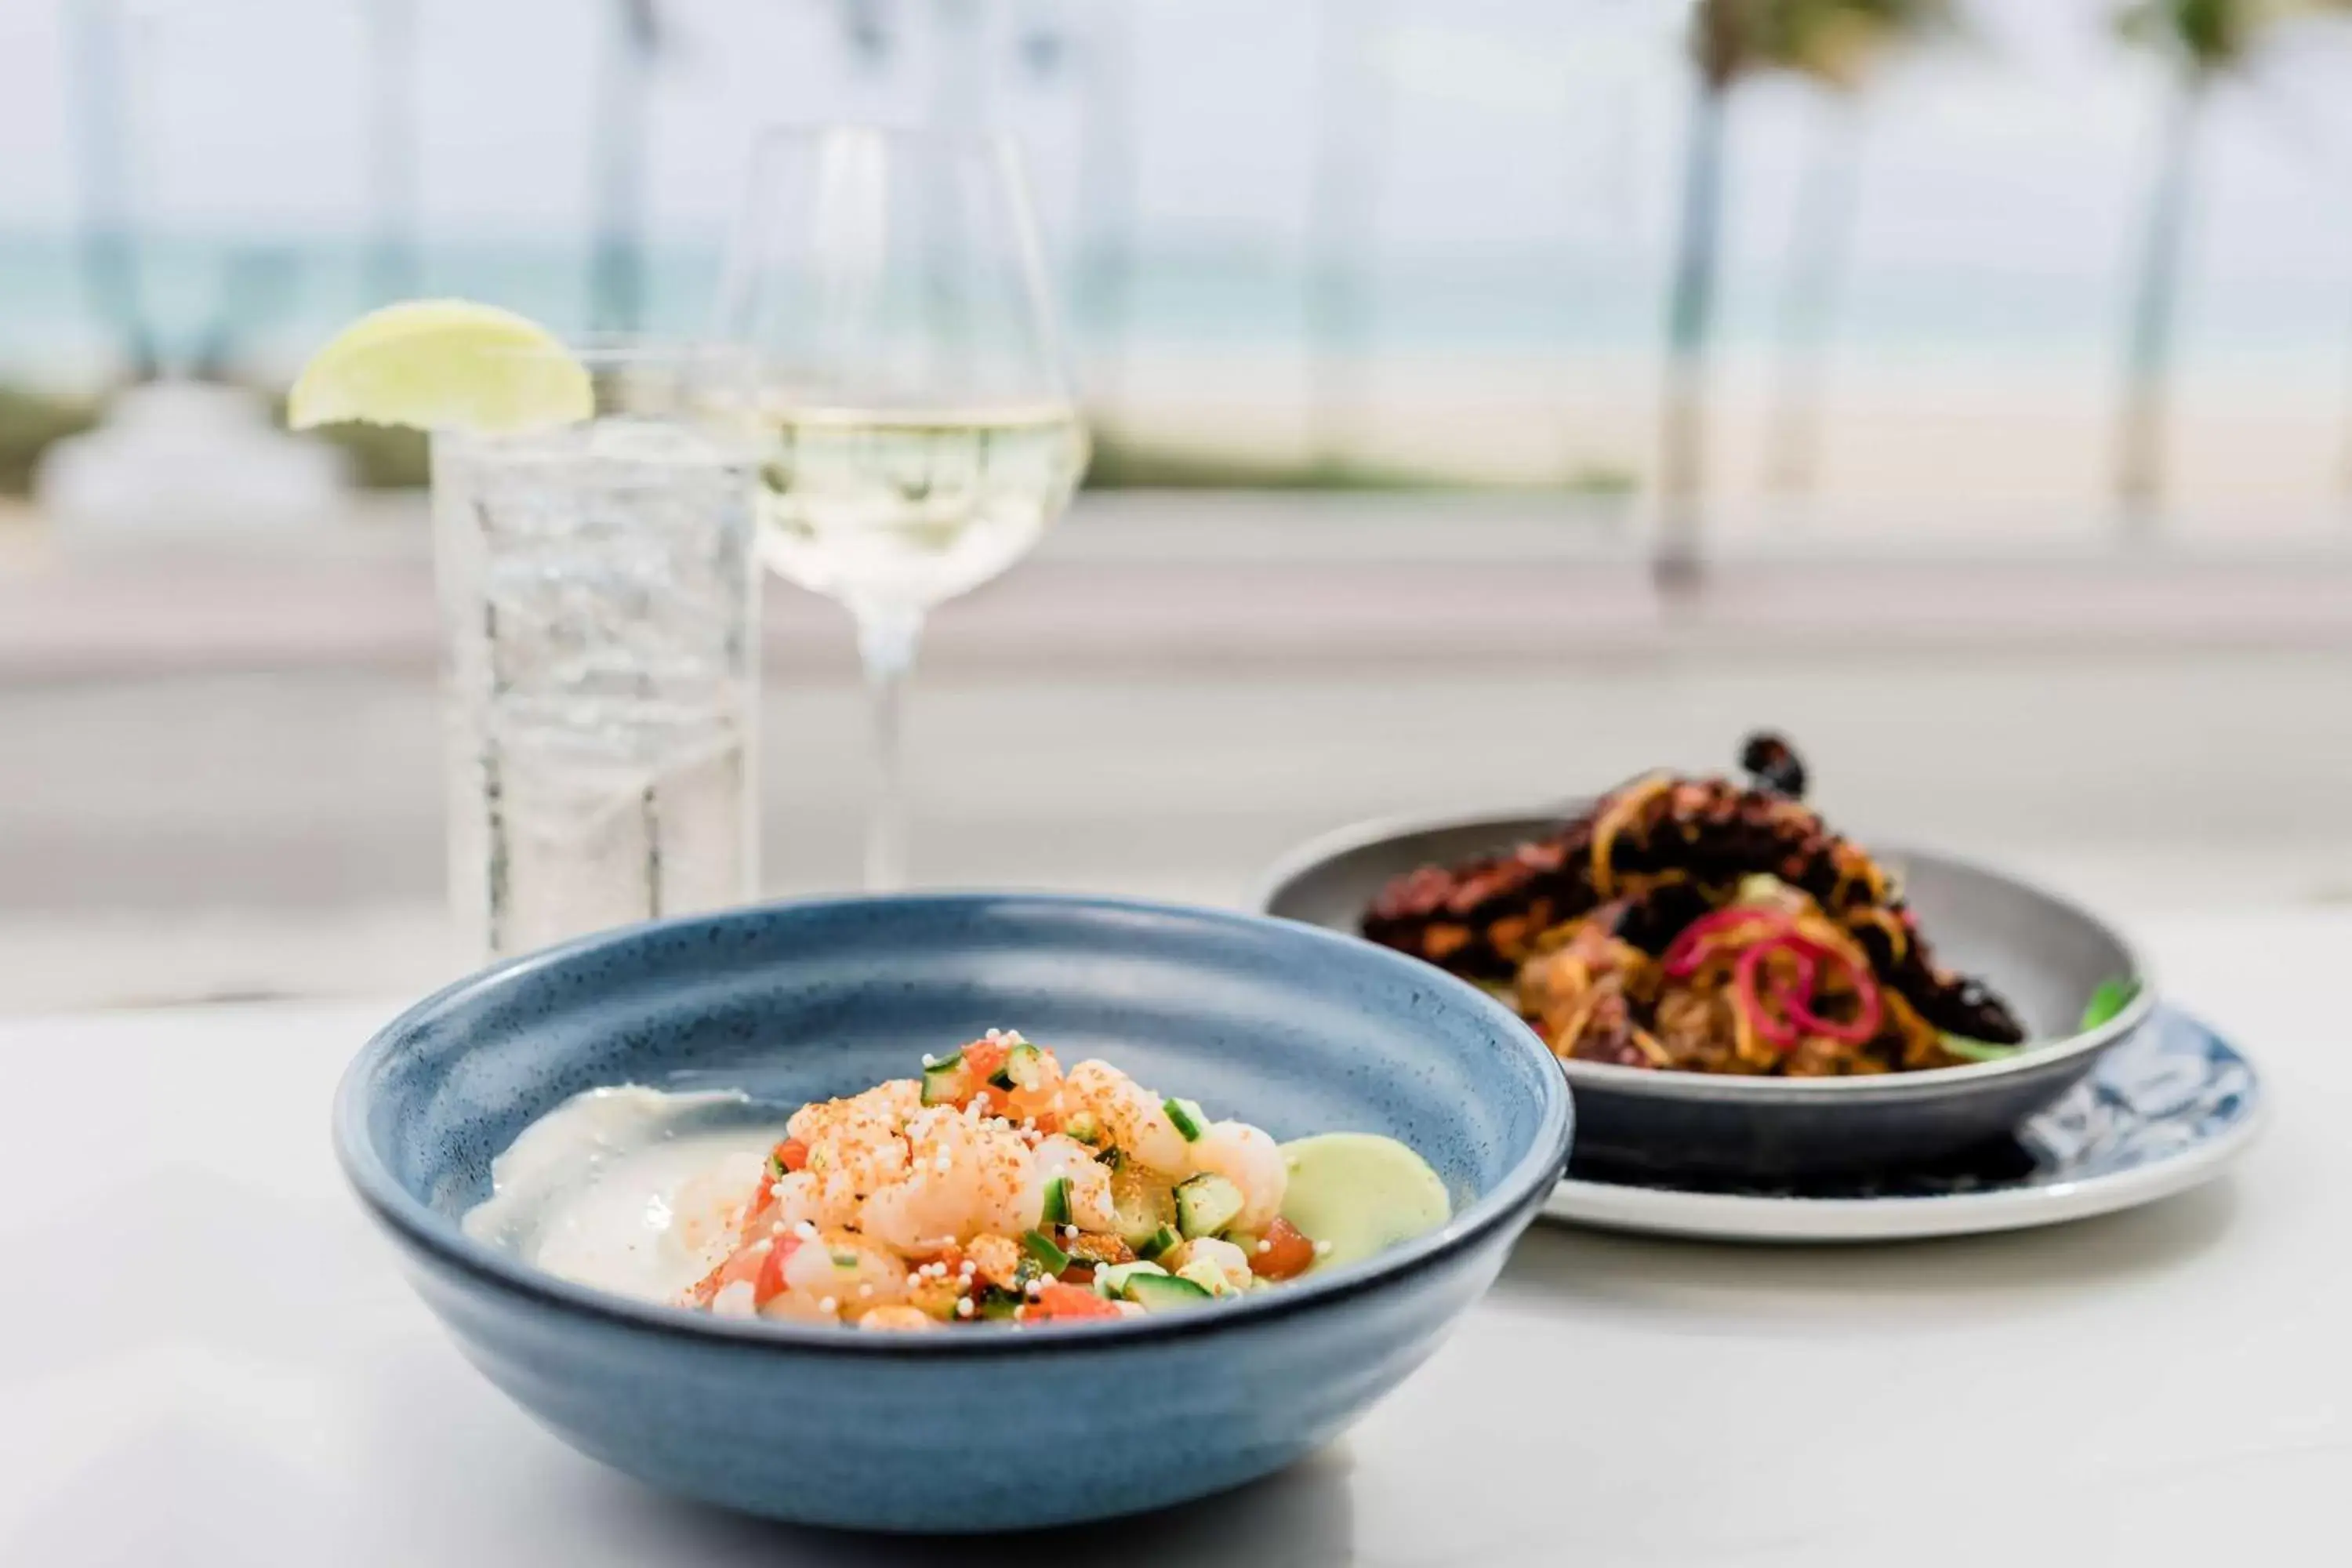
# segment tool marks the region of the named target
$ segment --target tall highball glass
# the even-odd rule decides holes
[[[760,636],[753,515],[758,449],[739,422],[742,356],[650,345],[599,347],[578,353],[596,388],[593,417],[570,426],[501,436],[437,432],[432,441],[433,503],[447,698],[450,885],[454,910],[467,943],[483,956],[511,954],[607,926],[742,901],[758,889],[753,763]]]

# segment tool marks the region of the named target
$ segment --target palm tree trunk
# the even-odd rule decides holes
[[[370,55],[371,90],[368,156],[373,228],[365,266],[369,296],[378,302],[408,297],[416,293],[418,267],[417,220],[418,203],[415,0],[372,0],[368,13],[372,34]]]
[[[2347,495],[2352,495],[2352,421],[2347,421],[2339,459],[2339,480]],[[2352,386],[2347,386],[2347,401],[2352,401]]]
[[[840,21],[844,38],[857,68],[877,76],[889,65],[896,41],[888,18],[883,15],[877,0],[840,0]]]
[[[1693,97],[1684,162],[1681,207],[1670,293],[1659,479],[1660,521],[1653,569],[1662,589],[1679,591],[1694,586],[1698,577],[1706,478],[1707,361],[1713,315],[1722,197],[1722,165],[1727,89],[1703,77]]]
[[[977,0],[933,0],[935,43],[929,92],[929,122],[934,129],[961,134],[976,133],[988,121],[992,72],[984,53],[987,28]]]
[[[590,283],[592,321],[601,331],[631,331],[642,325],[645,301],[645,166],[654,62],[658,45],[653,0],[618,0],[612,41],[607,49],[592,133],[593,138],[595,215]]]
[[[1092,347],[1092,396],[1099,414],[1108,415],[1115,426],[1121,416],[1134,314],[1136,227],[1139,201],[1133,101],[1134,43],[1131,5],[1117,3],[1095,7],[1082,47],[1085,81],[1081,101],[1078,183],[1080,207],[1088,226],[1081,240],[1076,298]]]
[[[145,311],[138,270],[138,245],[131,214],[125,144],[130,101],[123,89],[120,11],[110,0],[75,0],[67,16],[67,68],[73,84],[70,102],[79,211],[77,249],[83,283],[93,310],[112,330],[134,380],[152,380],[160,371],[159,349]]]
[[[1785,496],[1809,496],[1818,484],[1822,446],[1822,410],[1827,340],[1852,242],[1858,192],[1860,121],[1850,100],[1840,95],[1825,106],[1798,199],[1793,250],[1780,309],[1780,361],[1769,446],[1770,485]]]
[[[1318,19],[1319,134],[1309,203],[1309,267],[1305,319],[1309,348],[1308,444],[1316,468],[1330,472],[1345,466],[1359,431],[1361,385],[1370,334],[1370,310],[1362,264],[1370,247],[1375,174],[1384,131],[1384,109],[1368,67],[1369,43],[1379,26],[1378,0],[1324,0]]]
[[[2164,121],[2156,179],[2147,211],[2126,352],[2126,380],[2117,451],[2116,484],[2126,530],[2143,535],[2154,527],[2167,484],[2168,405],[2183,252],[2196,177],[2196,151],[2207,79],[2193,69],[2184,75]]]

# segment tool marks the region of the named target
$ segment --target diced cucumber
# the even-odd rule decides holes
[[[1163,1100],[1163,1111],[1176,1130],[1187,1142],[1197,1142],[1202,1136],[1207,1124],[1205,1114],[1195,1101],[1169,1097]]]
[[[1108,1265],[1097,1269],[1094,1279],[1094,1286],[1097,1293],[1111,1299],[1119,1299],[1129,1280],[1140,1275],[1166,1275],[1166,1270],[1156,1264],[1145,1260],[1122,1264]]]
[[[1045,1080],[1044,1054],[1040,1047],[1024,1041],[1012,1046],[1007,1054],[1004,1064],[993,1079],[1000,1088],[1034,1090],[1043,1087]]]
[[[1938,1037],[1947,1053],[1969,1061],[1986,1062],[2001,1060],[2017,1054],[2026,1047],[2021,1044],[2005,1045],[1977,1040],[1945,1031]]]
[[[1213,1297],[1233,1293],[1234,1288],[1222,1269],[1210,1260],[1203,1258],[1188,1262],[1175,1271],[1173,1278],[1195,1283]]]
[[[1063,1132],[1075,1141],[1091,1146],[1099,1146],[1103,1140],[1104,1131],[1099,1120],[1092,1111],[1081,1110],[1065,1120]]]
[[[970,1076],[961,1050],[952,1055],[925,1066],[922,1074],[921,1102],[926,1105],[951,1103],[965,1098],[970,1087]]]
[[[976,1315],[981,1319],[988,1321],[1004,1321],[1013,1319],[1024,1300],[1021,1295],[990,1285],[982,1289],[977,1300]]]
[[[831,1262],[836,1269],[846,1270],[855,1270],[859,1267],[860,1261],[859,1256],[855,1252],[835,1251],[830,1254]]]
[[[1066,1225],[1071,1223],[1070,1184],[1066,1176],[1055,1175],[1045,1184],[1042,1216],[1045,1223],[1050,1225]]]
[[[1024,1234],[1022,1239],[1024,1249],[1046,1274],[1058,1275],[1070,1265],[1069,1255],[1050,1237],[1039,1231],[1033,1230]]]
[[[1193,1281],[1181,1277],[1156,1273],[1131,1276],[1124,1283],[1122,1296],[1153,1312],[1200,1305],[1212,1300],[1211,1292]]]
[[[1139,1247],[1177,1218],[1177,1208],[1170,1184],[1139,1165],[1125,1164],[1114,1173],[1110,1183],[1116,1231],[1131,1247]]]
[[[1245,1205],[1241,1190],[1228,1178],[1213,1173],[1203,1173],[1191,1178],[1175,1188],[1178,1226],[1186,1238],[1216,1235],[1234,1223]]]
[[[1132,1244],[1139,1257],[1147,1259],[1157,1258],[1181,1245],[1184,1238],[1173,1226],[1163,1224],[1142,1242]]]

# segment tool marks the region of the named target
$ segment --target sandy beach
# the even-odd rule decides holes
[[[1809,492],[1792,494],[1780,473],[1777,363],[1754,353],[1726,355],[1715,372],[1709,517],[1727,533],[1802,531],[1882,542],[1916,535],[2014,540],[2100,537],[2115,524],[2112,470],[2116,387],[2106,366],[2055,358],[2046,365],[1946,355],[1930,362],[1830,360],[1821,380],[1818,472]],[[1326,428],[1341,434],[1340,454],[1354,464],[1488,484],[1635,483],[1649,471],[1657,432],[1657,369],[1650,354],[1401,358],[1391,353],[1352,376]],[[2320,536],[2352,525],[2346,389],[2305,359],[2289,367],[2205,367],[2183,378],[2174,410],[2169,531],[2219,543]],[[1103,417],[1139,442],[1271,462],[1305,462],[1317,449],[1313,367],[1300,353],[1152,351],[1122,368]]]

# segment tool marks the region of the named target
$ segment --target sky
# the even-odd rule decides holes
[[[1037,22],[1058,19],[1081,37],[1106,12],[1126,12],[1146,204],[1155,226],[1176,233],[1263,232],[1297,208],[1313,163],[1322,24],[1349,16],[1388,115],[1382,215],[1402,245],[1541,243],[1578,226],[1619,222],[1662,193],[1634,188],[1669,168],[1682,82],[1675,49],[1683,7],[1664,0],[961,0],[986,16],[970,42],[941,50],[925,0],[898,0],[908,53],[878,78],[845,58],[833,0],[660,0],[674,46],[662,68],[653,141],[658,212],[680,231],[719,227],[736,195],[744,145],[763,121],[842,116],[910,119],[924,113],[938,56],[982,54],[992,68],[994,114],[1025,132],[1040,160],[1067,175],[1087,105],[1080,71],[1042,79],[1020,68],[1017,39]],[[580,223],[589,196],[583,153],[615,7],[588,0],[97,0],[124,17],[138,184],[146,209],[166,222],[345,234],[363,226],[371,16],[407,9],[415,15],[425,204],[431,224],[480,231]],[[1877,160],[1903,175],[1876,195],[1945,239],[1934,217],[1978,209],[1994,185],[2014,199],[2129,181],[2142,162],[2162,82],[2153,65],[2114,46],[2105,0],[1976,0],[1968,38],[1895,71],[1864,111],[1878,128]],[[0,226],[57,226],[73,209],[64,20],[75,0],[0,0]],[[1767,180],[1811,109],[1801,90],[1759,89],[1743,107]],[[2223,140],[2258,184],[2293,172],[2294,134],[2280,124]],[[2309,116],[2340,86],[2316,79],[2299,89]],[[2324,126],[2342,194],[2341,125]]]
[[[1674,0],[942,0],[975,20],[937,27],[941,2],[898,0],[908,41],[886,70],[862,68],[845,47],[834,0],[661,0],[668,36],[648,140],[655,236],[666,244],[707,244],[725,230],[754,129],[779,119],[918,119],[947,107],[1013,128],[1037,163],[1048,231],[1067,250],[1115,205],[1087,193],[1131,188],[1140,244],[1155,253],[1244,255],[1295,264],[1308,243],[1318,160],[1341,142],[1365,152],[1365,264],[1555,254],[1653,266],[1670,233],[1688,83],[1677,49],[1685,9]],[[151,231],[304,241],[351,239],[369,226],[368,63],[385,15],[415,16],[422,226],[428,245],[580,240],[591,212],[590,157],[616,7],[589,0],[79,0],[114,8],[123,21],[133,205]],[[1961,39],[1897,63],[1847,109],[1786,80],[1743,89],[1736,106],[1727,223],[1730,284],[1785,251],[1802,220],[1801,185],[1842,123],[1857,129],[1856,270],[2116,284],[2131,250],[2168,83],[2160,62],[2116,44],[2108,0],[1973,0]],[[2300,41],[2266,64],[2258,85],[2217,97],[2205,140],[2199,273],[2254,312],[2352,281],[2352,50]],[[76,203],[66,22],[76,0],[0,0],[0,237],[63,234]],[[1056,21],[1076,39],[1061,70],[1041,75],[1023,63],[1022,39]],[[1126,89],[1084,68],[1089,47],[1129,61]]]

